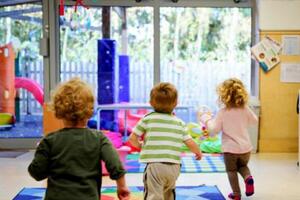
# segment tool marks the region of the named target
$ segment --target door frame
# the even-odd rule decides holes
[[[153,70],[154,84],[160,82],[160,8],[165,7],[228,7],[251,8],[252,12],[251,44],[254,44],[257,40],[258,31],[257,24],[257,7],[256,0],[244,0],[239,3],[236,3],[232,0],[180,0],[175,3],[171,0],[141,0],[141,2],[136,2],[136,0],[85,0],[84,4],[90,7],[113,6],[140,7],[153,7],[153,21],[154,39],[153,58],[154,68]],[[49,4],[48,0],[43,0],[48,9],[45,13],[49,16],[44,18],[45,31],[48,27],[49,47],[49,56],[45,57],[44,63],[47,63],[47,69],[45,69],[45,77],[49,79],[45,87],[49,87],[45,91],[45,99],[47,102],[50,98],[50,92],[60,81],[60,51],[59,44],[60,40],[59,35],[59,10],[60,0],[55,0],[53,4]],[[251,94],[257,97],[258,91],[258,67],[253,61],[251,64]],[[65,0],[64,5],[67,6],[74,6],[77,1]]]

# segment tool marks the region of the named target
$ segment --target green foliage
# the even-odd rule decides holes
[[[241,61],[248,56],[251,37],[251,9],[245,8],[237,9],[239,8],[161,8],[160,35],[161,55],[161,59],[169,61],[178,60],[221,61],[226,61],[233,55],[237,61]],[[147,62],[152,62],[153,58],[153,8],[139,8],[126,8],[127,24],[127,42],[128,53],[132,59]],[[68,60],[95,61],[97,57],[95,44],[97,39],[100,39],[101,33],[80,27],[80,28],[70,31],[68,37],[66,55],[62,57]],[[121,52],[122,38],[122,28],[121,17],[116,13],[118,9],[114,7],[111,20],[112,39],[117,41],[118,52]],[[81,25],[90,17],[92,24],[96,22],[101,23],[101,9],[80,10],[77,19]],[[61,46],[63,43],[65,31],[61,31]]]
[[[249,57],[251,37],[251,9],[247,8],[181,8],[160,8],[160,43],[161,59],[167,61],[181,60],[208,61],[225,61],[233,58],[240,62]],[[94,8],[86,9],[79,7],[78,13],[74,13],[74,7],[68,7],[63,18],[60,19],[60,52],[62,61],[72,61],[95,62],[97,59],[97,40],[102,38],[101,28],[102,26],[102,12],[101,8]],[[130,55],[132,60],[137,60],[149,63],[153,62],[153,32],[153,8],[147,7],[126,7],[127,25],[127,54]],[[6,19],[0,18],[0,40],[2,44],[5,42],[9,27],[13,38],[17,38],[21,42],[20,49],[27,49],[32,60],[37,58],[39,50],[37,43],[41,36],[41,25],[26,21],[12,20],[8,26]],[[121,53],[122,49],[122,19],[120,15],[118,7],[113,7],[111,13],[111,38],[117,41],[118,52]],[[27,5],[14,8],[17,9],[33,7],[32,5]],[[34,15],[41,18],[41,12]]]
[[[224,61],[234,54],[239,61],[243,59],[249,50],[251,35],[251,9],[246,8],[242,9],[232,8],[165,8],[161,10],[161,38],[162,52],[163,58],[170,61],[175,60],[194,60],[209,61],[213,60],[220,61]],[[229,51],[230,48],[233,51]]]
[[[42,25],[34,22],[14,19],[6,18],[0,18],[0,43],[4,45],[8,39],[10,40],[7,42],[12,42],[14,46],[16,53],[21,52],[27,61],[31,61],[35,60],[39,58],[39,47],[38,42],[41,37],[42,31]],[[32,5],[22,5],[4,8],[2,8],[2,11],[10,11],[22,9],[28,9],[38,7],[42,7],[37,5]],[[41,12],[29,15],[26,16],[32,16],[41,18],[42,15]],[[10,38],[7,37],[9,33],[11,34]]]

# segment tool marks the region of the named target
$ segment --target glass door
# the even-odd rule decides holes
[[[142,103],[147,102],[148,95],[153,83],[153,8],[147,7],[92,7],[88,9],[81,7],[75,13],[74,6],[66,6],[64,16],[61,16],[59,21],[60,27],[60,80],[65,81],[74,76],[78,76],[92,85],[95,90],[96,97],[98,95],[100,78],[107,82],[113,81],[111,86],[116,89],[119,94],[113,94],[117,91],[112,91],[112,95],[119,95],[114,99],[120,102],[125,101],[138,102]],[[101,69],[102,60],[105,62],[112,62],[109,69]],[[103,26],[107,26],[108,30],[103,37]],[[110,16],[103,16],[107,10]],[[106,49],[102,46],[108,47]],[[106,52],[101,51],[106,50]]]
[[[209,106],[214,112],[217,108],[217,103],[216,88],[225,78],[234,77],[241,79],[250,92],[251,68],[251,55],[250,51],[252,23],[251,16],[251,8],[223,7],[225,8],[197,7],[165,7],[160,9],[160,69],[161,81],[167,81],[175,84],[179,92],[179,104],[191,106],[196,109],[200,106],[204,105]],[[194,112],[193,116],[197,116]]]
[[[44,94],[43,86],[44,82],[43,69],[43,60],[39,53],[39,41],[42,36],[42,6],[40,2],[35,4],[25,4],[12,6],[8,6],[0,8],[1,17],[0,18],[0,139],[19,138],[40,138],[42,135],[42,109]]]
[[[91,7],[88,9],[79,6],[76,13],[73,6],[64,6],[64,15],[59,17],[60,41],[60,80],[64,81],[74,77],[79,77],[87,82],[94,88],[94,92],[97,100],[95,107],[106,104],[126,104],[147,103],[149,100],[149,94],[153,84],[153,7],[117,6],[103,6]],[[118,112],[114,111],[101,111],[101,118],[96,112],[94,117],[89,122],[89,126],[93,128],[97,127],[97,123],[101,123],[101,129],[111,130],[115,131],[124,128],[119,125],[124,123],[124,109]],[[131,115],[146,112],[144,109],[127,111],[127,120],[130,120]]]

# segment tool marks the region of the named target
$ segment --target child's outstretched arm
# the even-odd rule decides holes
[[[202,156],[202,153],[200,149],[196,143],[191,139],[186,140],[184,142],[185,144],[191,151],[192,152],[195,154],[196,158],[196,160],[201,160]]]
[[[205,125],[210,133],[217,133],[221,131],[222,129],[222,116],[223,112],[221,111],[217,113],[217,115],[213,118],[211,114],[212,113],[206,112],[202,112],[204,113],[198,112],[197,114],[198,122],[200,122]]]
[[[45,137],[39,144],[36,150],[34,158],[28,167],[28,171],[31,176],[36,180],[39,181],[44,179],[48,177],[49,173],[48,168],[49,170],[49,162],[50,148],[48,140]]]
[[[139,149],[141,149],[142,145],[142,143],[139,139],[139,137],[136,133],[132,132],[129,137],[129,142],[135,147]]]
[[[111,179],[116,181],[117,185],[117,191],[119,199],[124,200],[130,199],[129,198],[130,192],[126,185],[125,178],[125,174],[126,172],[121,161],[120,160],[119,156],[116,150],[112,145],[110,141],[102,134],[100,136],[101,146],[100,150],[101,154],[101,157],[105,164],[106,168],[108,171]]]
[[[117,186],[117,190],[118,198],[121,200],[129,200],[130,198],[130,192],[126,185],[125,176],[124,174],[123,176],[122,176],[118,179],[116,180]]]
[[[139,120],[135,127],[134,127],[132,132],[129,137],[129,142],[135,147],[139,149],[141,149],[141,148],[143,144],[143,142],[138,139],[143,136],[145,134],[146,128],[146,124],[144,122],[144,118],[140,119],[142,120]]]

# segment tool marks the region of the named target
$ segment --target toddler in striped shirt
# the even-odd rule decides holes
[[[180,158],[182,144],[186,144],[189,149],[196,155],[196,159],[200,160],[202,156],[201,151],[197,145],[192,139],[190,135],[185,130],[185,126],[184,122],[173,114],[173,111],[177,104],[178,94],[175,86],[169,83],[163,82],[154,86],[150,94],[150,103],[154,110],[154,111],[146,115],[138,122],[129,138],[129,140],[134,147],[141,148],[140,158],[139,161],[147,164],[143,176],[144,188],[144,200],[156,200],[160,199],[165,200],[175,200],[175,184],[180,172],[181,156]],[[143,143],[139,138],[143,136],[144,138]]]

